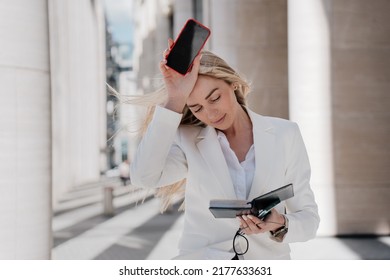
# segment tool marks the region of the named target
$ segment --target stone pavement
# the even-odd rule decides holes
[[[136,189],[131,186],[124,186],[116,185],[114,189],[114,201],[115,215],[103,215],[103,191],[102,186],[91,187],[71,193],[55,210],[53,221],[53,233],[54,237],[52,255],[53,259],[91,260],[95,259],[106,260],[159,260],[170,259],[177,254],[177,243],[180,236],[183,219],[182,213],[177,211],[178,204],[169,213],[160,214],[160,202],[152,193]],[[368,260],[383,259],[390,260],[390,236],[381,237],[369,236],[352,236],[350,237],[319,237],[308,242],[291,244],[293,259],[302,260],[350,260],[363,259]]]

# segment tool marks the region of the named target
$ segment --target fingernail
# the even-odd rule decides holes
[[[244,220],[247,220],[248,219],[246,215],[244,215],[242,216]]]
[[[248,215],[247,217],[252,220],[255,218],[251,215]]]

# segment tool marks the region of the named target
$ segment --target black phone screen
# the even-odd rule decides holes
[[[208,38],[210,34],[210,30],[204,26],[190,18],[187,22],[179,35],[166,59],[167,61],[166,65],[180,73],[184,75],[188,72],[192,64],[194,59],[200,51],[204,45]]]

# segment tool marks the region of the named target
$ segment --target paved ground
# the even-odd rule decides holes
[[[176,211],[177,207],[168,213],[163,214],[159,213],[160,201],[151,194],[141,190],[137,190],[129,186],[124,187],[115,183],[114,200],[115,211],[114,215],[104,215],[103,200],[103,190],[101,186],[91,186],[80,189],[71,193],[56,207],[53,222],[54,244],[52,252],[52,259],[69,259],[78,260],[82,259],[127,260],[137,260],[150,259],[154,260],[167,259],[174,257],[177,253],[176,249],[181,230],[183,220],[181,212]],[[319,237],[308,242],[292,244],[292,259],[298,259],[329,260],[382,259],[390,260],[390,237],[362,237],[337,238]]]

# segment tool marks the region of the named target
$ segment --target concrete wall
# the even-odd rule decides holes
[[[390,2],[385,0],[366,1],[362,0],[348,1],[331,1],[331,15],[329,23],[332,36],[331,47],[331,68],[334,154],[334,163],[338,234],[363,234],[367,233],[382,234],[390,234],[390,101]]]
[[[252,91],[248,99],[249,107],[260,114],[288,118],[288,92],[287,39],[287,0],[248,0],[244,1],[224,0],[208,0],[204,9],[208,9],[206,21],[212,30],[210,41],[210,49],[222,57],[251,82]]]

